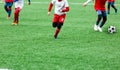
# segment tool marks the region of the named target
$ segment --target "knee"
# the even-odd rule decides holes
[[[60,29],[61,29],[61,28],[63,25],[63,23],[58,23],[57,28]]]
[[[103,17],[103,21],[106,22],[107,21],[107,17]]]
[[[57,22],[53,22],[52,26],[55,28],[56,26],[57,28]]]

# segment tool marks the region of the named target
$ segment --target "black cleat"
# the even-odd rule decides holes
[[[117,13],[117,9],[116,8],[115,13]]]
[[[107,13],[108,14],[110,14],[109,10]]]
[[[57,39],[57,35],[54,35],[54,38]]]

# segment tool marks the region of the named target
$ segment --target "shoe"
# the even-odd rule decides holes
[[[54,35],[54,38],[57,39],[57,35]]]
[[[109,10],[107,13],[108,14],[110,14]]]
[[[98,29],[98,27],[95,23],[94,28],[94,30],[97,31]]]
[[[13,21],[12,25],[16,25],[17,27],[18,23],[14,23]]]
[[[98,26],[98,30],[101,32],[102,32],[102,28]]]
[[[115,13],[117,13],[117,9],[116,8]]]
[[[8,15],[7,17],[8,21],[10,18]]]

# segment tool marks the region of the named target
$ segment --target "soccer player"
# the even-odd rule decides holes
[[[10,19],[12,9],[13,1],[14,0],[4,0],[5,2],[4,8],[8,15],[7,14],[7,19]]]
[[[110,5],[115,11],[115,13],[117,13],[117,9],[114,4],[115,2],[115,0],[108,0],[108,2],[107,13],[110,14]]]
[[[55,6],[54,16],[53,20],[52,25],[55,29],[56,28],[54,35],[55,40],[56,39],[60,31],[62,26],[63,26],[66,16],[66,12],[70,11],[69,10],[69,8],[68,1],[66,0],[52,0],[50,3],[48,10],[48,15],[49,17],[53,6],[54,4]]]
[[[12,24],[13,25],[18,25],[19,21],[19,14],[21,10],[22,9],[24,4],[24,0],[14,0],[15,4],[14,19],[14,20]],[[30,5],[30,0],[28,0],[29,3],[28,4]]]
[[[100,32],[102,32],[102,28],[105,23],[107,21],[106,8],[105,8],[105,5],[107,0],[95,0],[95,4],[94,4],[94,7],[97,13],[97,15],[98,16],[96,21],[96,24],[94,25],[94,30],[97,31],[99,30]],[[86,2],[83,3],[83,6],[86,6],[89,2],[91,2],[92,0],[87,0]],[[101,24],[99,25],[99,23]],[[93,1],[94,1],[94,0]],[[102,21],[101,21],[102,20]]]

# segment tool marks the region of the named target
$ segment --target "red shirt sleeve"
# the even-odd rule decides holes
[[[61,11],[63,12],[68,12],[69,11],[69,7],[66,7],[66,8]]]
[[[53,5],[51,2],[48,9],[49,13],[52,9]]]

